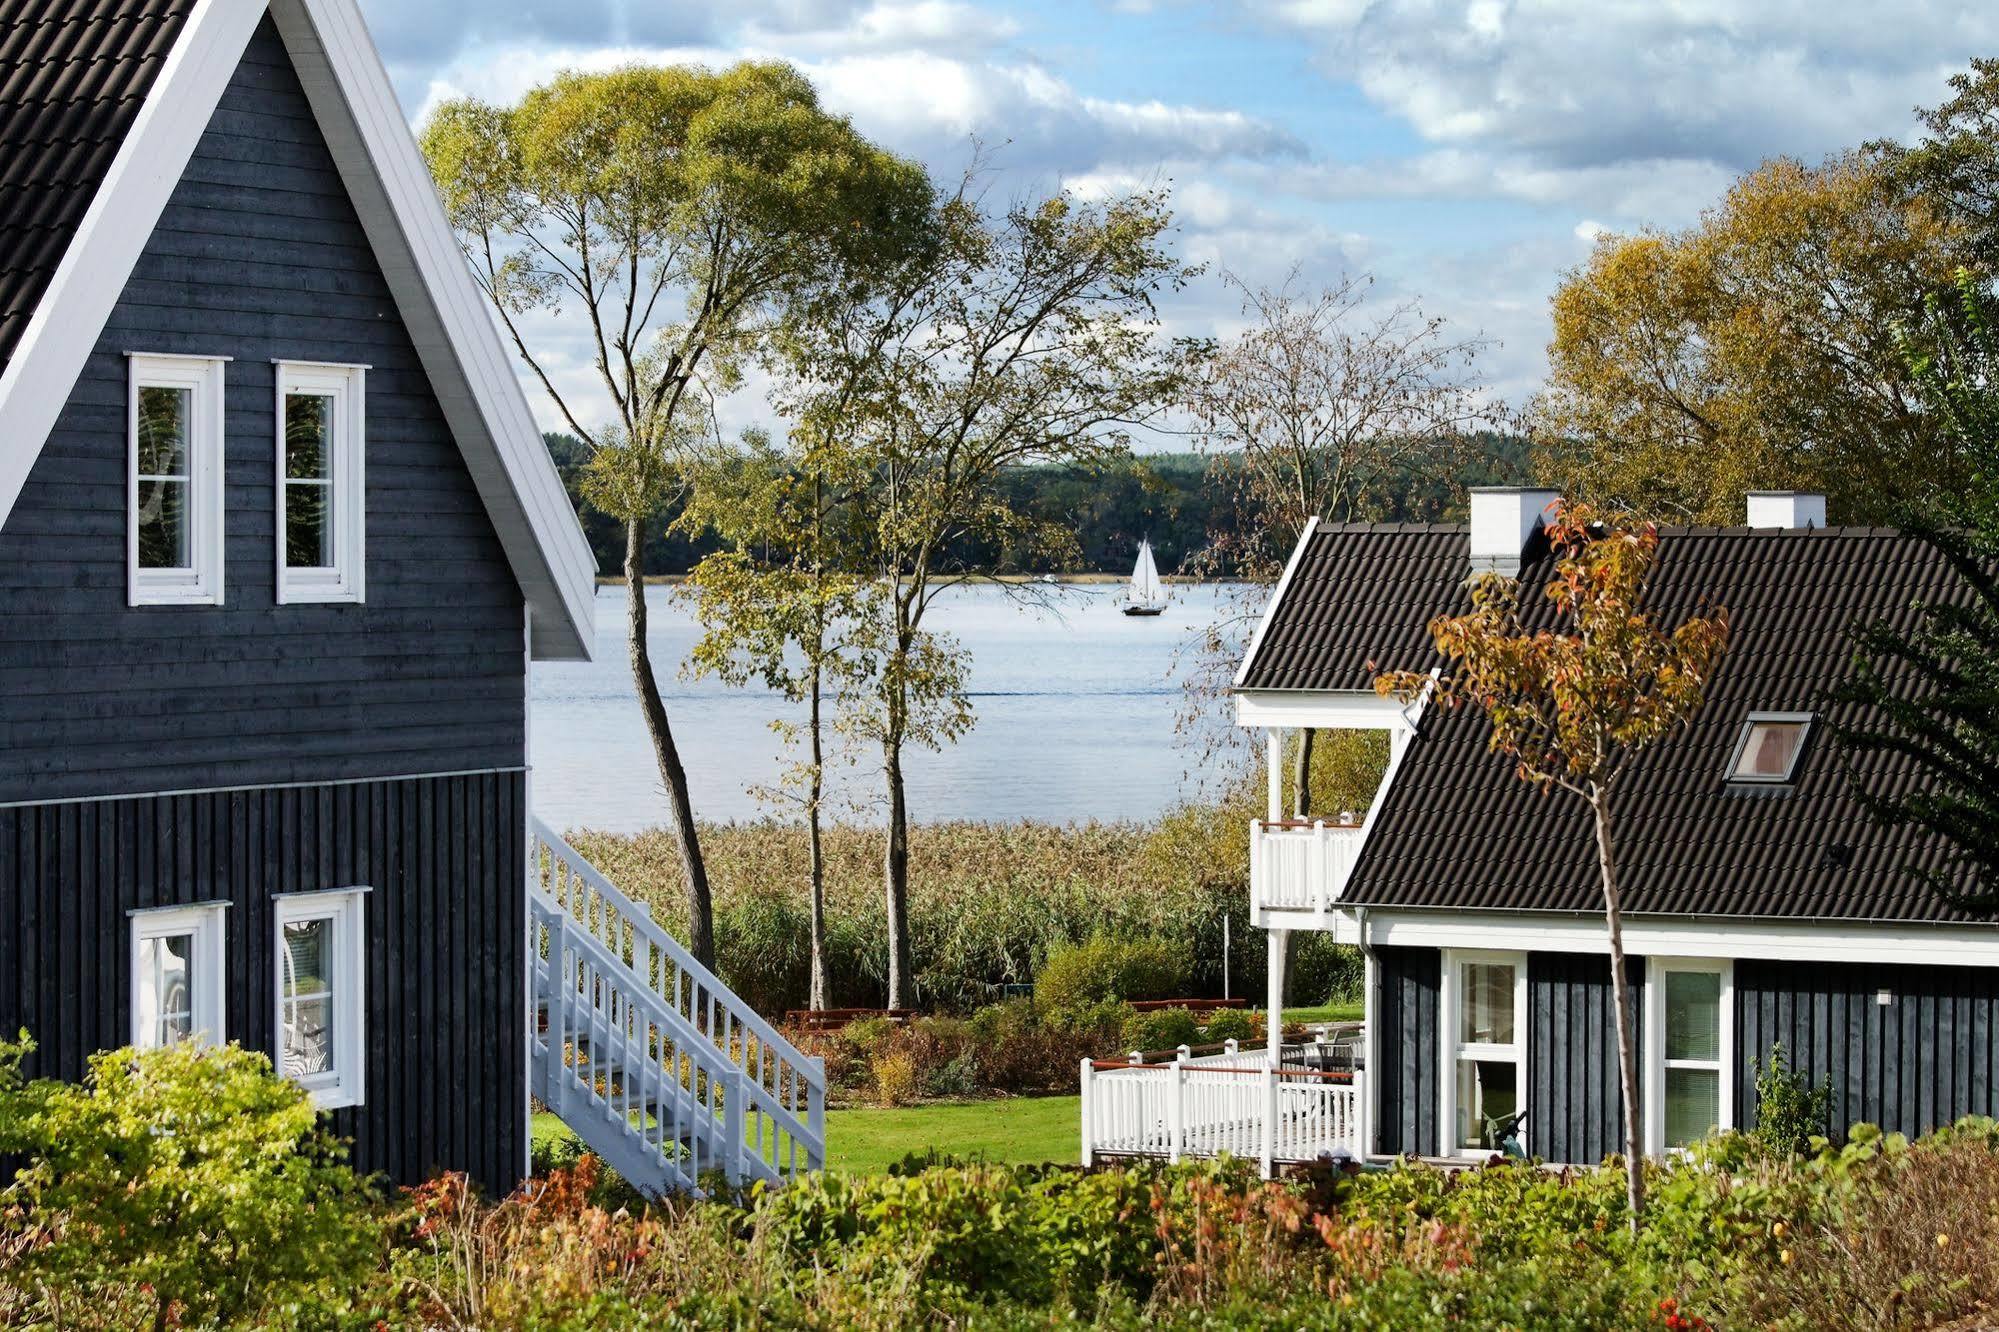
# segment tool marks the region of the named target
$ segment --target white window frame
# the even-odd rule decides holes
[[[131,924],[128,965],[131,1045],[143,1049],[158,1048],[156,1014],[151,1022],[144,1016],[139,988],[142,944],[150,940],[188,935],[193,939],[190,967],[195,971],[190,989],[191,1038],[198,1046],[220,1045],[226,1038],[226,902],[138,910],[128,913]]]
[[[275,361],[275,468],[276,598],[278,603],[362,603],[365,598],[365,539],[366,365],[286,360]],[[332,397],[335,403],[331,450],[332,476],[327,484],[335,564],[328,568],[294,568],[287,565],[287,486],[297,484],[287,479],[286,440],[286,402],[291,394]]]
[[[365,1098],[366,1007],[364,987],[366,942],[365,911],[366,887],[277,895],[273,932],[274,1002],[273,1059],[279,1074],[284,1076],[288,949],[285,942],[285,926],[311,920],[331,921],[334,1043],[332,1070],[300,1082],[322,1111],[362,1105]]]
[[[1533,1115],[1534,1107],[1527,1105],[1528,955],[1524,952],[1442,949],[1442,971],[1439,1000],[1440,1116],[1438,1131],[1440,1155],[1483,1159],[1492,1154],[1486,1149],[1462,1146],[1456,1133],[1457,1081],[1460,1063],[1466,1056],[1488,1062],[1512,1062],[1516,1070],[1516,1098]],[[1514,1040],[1511,1044],[1461,1043],[1458,1039],[1461,991],[1460,968],[1467,964],[1497,964],[1514,966]],[[1530,1118],[1521,1136],[1522,1148],[1526,1148],[1533,1123]]]
[[[222,605],[224,600],[225,367],[229,357],[128,352],[126,556],[129,606]],[[189,567],[143,570],[139,564],[139,391],[147,386],[190,390],[187,453]]]
[[[1643,1089],[1645,1143],[1648,1154],[1661,1157],[1669,1152],[1665,1142],[1665,1073],[1669,1067],[1717,1071],[1719,1131],[1733,1130],[1736,1081],[1732,959],[1648,956],[1644,1002],[1644,1032],[1645,1054]],[[1708,973],[1720,975],[1718,1007],[1719,1061],[1666,1060],[1666,977],[1669,972]]]
[[[1789,785],[1794,783],[1812,738],[1818,714],[1807,712],[1752,712],[1745,717],[1726,770],[1726,780],[1733,785],[1764,787]],[[1757,726],[1765,724],[1794,725],[1801,728],[1797,747],[1792,754],[1786,771],[1781,775],[1745,775],[1738,773]]]

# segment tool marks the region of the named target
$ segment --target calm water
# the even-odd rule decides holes
[[[1220,588],[1180,588],[1166,614],[1156,619],[1128,619],[1117,610],[1121,586],[1060,588],[1055,613],[1027,609],[995,587],[955,589],[931,611],[930,627],[957,637],[972,656],[971,689],[978,722],[966,737],[940,754],[913,748],[907,760],[911,807],[915,819],[1065,820],[1149,818],[1197,788],[1199,752],[1174,733],[1181,690],[1174,663],[1195,632],[1215,619]],[[627,831],[665,823],[669,818],[624,652],[626,591],[618,586],[598,591],[596,660],[535,665],[532,694],[532,757],[536,810],[558,828],[584,826]],[[784,811],[757,798],[750,788],[776,784],[787,760],[769,724],[787,705],[766,691],[681,679],[676,672],[698,635],[692,616],[670,588],[648,588],[652,651],[701,818],[746,819]],[[860,754],[851,768],[829,775],[841,802],[834,816],[855,821],[878,817],[879,767],[872,754]]]

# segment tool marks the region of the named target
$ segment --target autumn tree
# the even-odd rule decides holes
[[[992,216],[962,190],[937,202],[934,248],[791,329],[779,403],[805,442],[804,466],[840,488],[842,562],[877,588],[849,639],[871,667],[867,698],[848,718],[880,753],[885,823],[884,890],[889,934],[888,1003],[909,1004],[914,974],[908,927],[908,797],[904,763],[906,746],[947,744],[972,723],[962,648],[930,626],[930,613],[949,588],[1004,571],[965,552],[999,550],[1015,560],[1073,549],[1073,531],[1018,508],[1003,481],[1011,470],[1035,462],[1097,467],[1128,452],[1130,431],[1162,410],[1177,389],[1177,357],[1159,334],[1153,297],[1185,276],[1163,247],[1170,216],[1163,197],[1145,192],[1090,204],[1062,194]]]
[[[1318,291],[1301,290],[1295,271],[1282,287],[1253,288],[1233,274],[1224,278],[1241,296],[1246,328],[1199,359],[1188,377],[1184,403],[1199,448],[1211,458],[1211,482],[1226,491],[1242,518],[1221,531],[1201,557],[1202,566],[1250,584],[1244,604],[1218,626],[1191,679],[1197,708],[1218,693],[1242,655],[1242,634],[1312,517],[1341,522],[1378,516],[1392,501],[1387,489],[1416,477],[1454,479],[1475,449],[1475,434],[1498,426],[1503,410],[1486,392],[1474,363],[1490,343],[1480,336],[1459,336],[1412,298],[1375,302],[1371,275],[1346,276]],[[1306,730],[1290,745],[1295,814],[1312,813],[1316,733]],[[1339,741],[1347,752],[1365,750],[1359,734]]]
[[[880,588],[845,568],[831,536],[843,517],[832,508],[840,496],[823,475],[808,469],[811,451],[779,448],[761,433],[751,432],[735,447],[705,459],[682,523],[711,531],[727,544],[698,564],[686,584],[703,631],[690,656],[689,668],[739,687],[755,681],[806,710],[803,725],[781,718],[773,724],[790,749],[804,751],[770,795],[793,804],[805,818],[808,837],[809,1007],[830,1007],[825,949],[825,873],[823,829],[831,709],[866,675],[866,659],[850,635],[854,625],[867,623]]]
[[[1547,528],[1553,564],[1544,592],[1546,611],[1522,610],[1519,580],[1486,573],[1471,584],[1469,612],[1436,619],[1429,628],[1447,672],[1388,671],[1376,679],[1377,692],[1409,703],[1427,695],[1440,707],[1475,706],[1491,725],[1490,749],[1512,761],[1520,780],[1544,792],[1558,791],[1586,802],[1592,819],[1610,955],[1623,1109],[1630,1223],[1635,1233],[1643,1211],[1643,1153],[1631,1005],[1624,955],[1617,850],[1618,782],[1636,756],[1683,725],[1699,708],[1728,637],[1727,613],[1718,607],[1690,617],[1670,632],[1645,607],[1659,540],[1655,527],[1606,524],[1586,505],[1561,507]]]
[[[1960,464],[1938,422],[1924,409],[1895,335],[1967,257],[1964,229],[1896,189],[1878,154],[1854,151],[1813,166],[1778,158],[1736,182],[1723,201],[1685,231],[1603,237],[1587,262],[1567,275],[1553,297],[1549,379],[1530,414],[1543,472],[1579,498],[1617,505],[1662,521],[1739,523],[1744,492],[1773,487],[1824,491],[1837,521],[1883,521],[1913,475],[1953,473]]]
[[[1958,577],[1955,590],[1921,606],[1917,623],[1909,629],[1884,621],[1859,628],[1854,676],[1836,693],[1835,730],[1849,756],[1853,789],[1874,816],[1889,826],[1912,825],[1936,837],[1948,850],[1937,862],[1909,866],[1907,873],[1947,902],[1982,912],[1999,911],[1999,301],[1967,272],[1951,291],[1931,300],[1924,323],[1908,331],[1908,349],[1915,380],[1969,466],[1963,488],[1932,488],[1902,515],[1903,528],[1935,549]],[[1886,788],[1865,779],[1867,758],[1891,755],[1913,769],[1913,777]]]
[[[686,776],[647,643],[644,555],[646,528],[681,491],[687,448],[706,435],[705,396],[730,389],[772,322],[820,288],[829,272],[865,268],[875,254],[891,252],[926,215],[931,193],[922,169],[880,150],[822,107],[805,77],[786,65],[747,62],[726,70],[632,66],[598,74],[564,73],[508,106],[461,98],[440,106],[421,131],[422,147],[470,264],[513,344],[572,432],[593,453],[587,495],[625,524],[629,662],[675,825],[688,897],[692,952],[706,964],[713,961],[712,904]],[[560,337],[529,323],[559,315]],[[569,373],[573,350],[581,350],[585,374]]]
[[[1888,140],[1869,146],[1883,157],[1893,180],[1909,202],[1925,207],[1963,229],[1976,263],[1987,273],[1999,270],[1999,58],[1973,58],[1970,69],[1949,78],[1952,96],[1936,108],[1917,110],[1926,133],[1914,146]]]

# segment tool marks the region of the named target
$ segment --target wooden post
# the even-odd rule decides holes
[[[1185,1110],[1184,1101],[1186,1085],[1184,1064],[1177,1057],[1170,1067],[1168,1110],[1169,1146],[1168,1163],[1177,1164],[1182,1160],[1185,1137]]]
[[[746,1078],[740,1065],[730,1064],[731,1075],[725,1086],[724,1125],[725,1142],[722,1157],[725,1177],[731,1185],[740,1184],[744,1177],[743,1161],[744,1153],[744,1111]]]
[[[1274,1059],[1262,1069],[1263,1089],[1263,1106],[1260,1162],[1261,1176],[1267,1180],[1273,1178],[1275,1165],[1275,1152],[1279,1109],[1278,1102],[1278,1069]]]
[[[566,1107],[570,1071],[567,1066],[571,1011],[575,1000],[574,981],[570,973],[567,939],[569,920],[567,911],[557,911],[550,928],[549,947],[549,1059],[545,1067],[549,1094],[545,1101],[551,1111],[561,1116]]]
[[[1282,1038],[1282,1014],[1289,929],[1272,929],[1267,931],[1267,1043],[1270,1063],[1277,1063],[1281,1052]]]
[[[1085,1057],[1080,1062],[1081,1166],[1087,1170],[1093,1166],[1093,1148],[1092,1097],[1094,1073],[1094,1064],[1092,1059]]]
[[[1267,816],[1270,821],[1282,821],[1285,815],[1283,797],[1283,765],[1284,731],[1275,727],[1266,729],[1266,744],[1268,761],[1267,784]]]

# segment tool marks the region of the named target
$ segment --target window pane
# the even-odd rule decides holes
[[[284,1034],[284,1075],[295,1080],[333,1072],[333,1001],[331,996],[323,994],[316,998],[299,998],[288,1001],[282,1011]]]
[[[156,1048],[193,1037],[192,978],[193,936],[187,934],[140,940],[135,1000],[140,1006],[138,1027],[145,1044]]]
[[[1514,1039],[1515,966],[1511,964],[1467,963],[1461,968],[1460,1044],[1512,1044]]]
[[[330,480],[332,473],[332,435],[336,400],[330,395],[292,393],[286,396],[286,476],[290,479]]]
[[[286,482],[285,489],[286,526],[286,564],[288,568],[332,568],[335,564],[329,511],[332,488],[324,484],[304,482]]]
[[[1720,973],[1703,971],[1668,971],[1665,977],[1665,1057],[1669,1060],[1719,1061],[1720,1057]]]
[[[189,483],[185,480],[140,480],[137,485],[138,510],[136,518],[138,566],[147,569],[180,569],[192,567],[187,510]]]
[[[326,917],[285,923],[284,937],[289,963],[286,973],[287,997],[322,994],[330,990],[333,922]]]
[[[1665,1143],[1669,1148],[1687,1146],[1702,1139],[1719,1126],[1720,1076],[1718,1070],[1669,1068],[1665,1072],[1665,1098],[1664,1125]]]
[[[183,387],[142,386],[139,390],[137,433],[137,471],[140,476],[187,476],[187,447],[193,390]]]
[[[1465,1059],[1458,1063],[1457,1112],[1457,1142],[1460,1147],[1497,1149],[1500,1139],[1514,1129],[1508,1121],[1519,1108],[1516,1065],[1510,1061],[1488,1061]]]
[[[1737,777],[1781,780],[1788,776],[1805,733],[1805,724],[1796,722],[1755,722],[1750,724],[1749,735],[1733,775]]]

